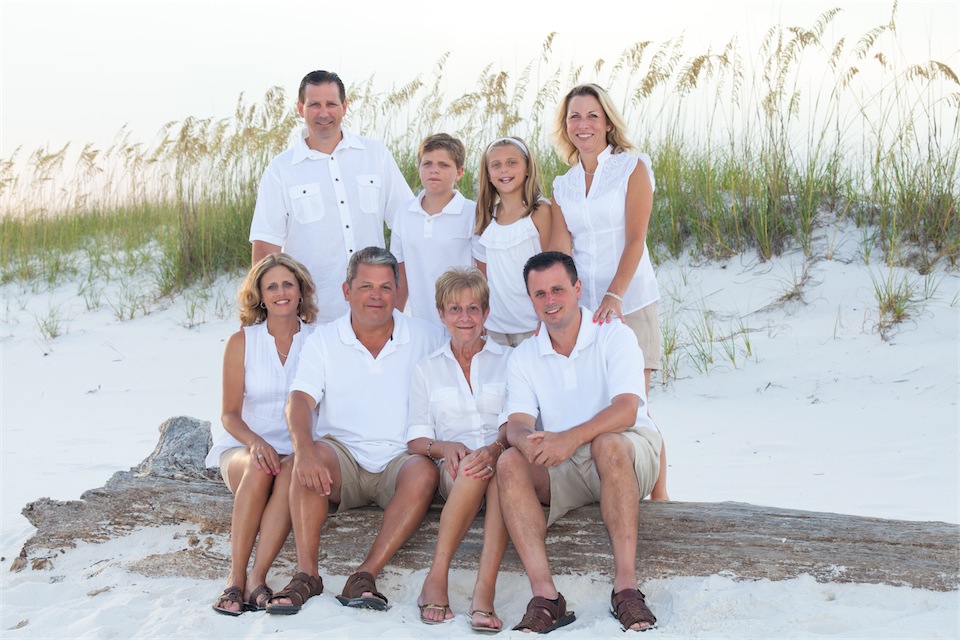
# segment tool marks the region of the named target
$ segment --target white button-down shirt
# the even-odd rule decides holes
[[[653,186],[654,179],[650,157],[644,154],[633,156],[624,153],[612,154],[612,148],[608,146],[600,155],[590,191],[586,196],[585,174],[579,162],[565,174],[555,178],[553,195],[562,212],[573,241],[573,258],[582,282],[582,303],[590,308],[597,309],[617,270],[624,250],[626,218],[625,208],[628,180],[640,160],[646,168]],[[642,258],[626,292],[619,292],[623,299],[622,310],[624,314],[631,313],[659,300],[659,291],[646,243]]]
[[[472,450],[491,443],[497,438],[499,427],[508,419],[505,411],[507,362],[512,349],[487,339],[482,350],[472,357],[469,386],[459,363],[453,355],[449,340],[417,365],[411,384],[408,441],[423,437],[438,440],[460,442]]]
[[[423,208],[422,203],[425,193],[421,192],[406,208],[398,212],[393,222],[390,248],[398,262],[404,263],[407,280],[411,315],[430,322],[439,328],[443,328],[436,308],[435,287],[436,280],[443,272],[452,267],[473,267],[471,247],[476,208],[476,202],[467,199],[459,192],[455,192],[454,198],[437,214],[428,214]]]
[[[352,327],[349,313],[331,323],[318,327],[303,346],[296,376],[291,386],[291,391],[299,390],[309,394],[319,406],[314,438],[329,434],[345,445],[360,466],[371,472],[380,472],[398,455],[405,452],[410,381],[417,363],[440,346],[444,335],[429,324],[406,316],[395,310],[393,335],[376,357],[358,340]]]
[[[608,407],[616,396],[627,393],[638,396],[640,400],[638,413],[634,425],[657,430],[647,413],[643,356],[633,332],[619,321],[603,325],[592,323],[593,311],[581,307],[582,318],[576,344],[568,358],[554,351],[547,329],[541,328],[540,333],[517,346],[508,363],[507,388],[507,414],[521,413],[534,417],[541,415],[544,431],[560,432],[586,422]]]
[[[349,310],[342,292],[348,258],[355,252],[368,246],[385,247],[383,224],[392,225],[394,212],[404,206],[413,196],[390,152],[381,143],[355,135],[342,128],[343,138],[331,155],[310,149],[304,140],[308,130],[304,127],[291,146],[271,161],[261,180],[250,233],[250,242],[258,240],[277,245],[307,267],[317,287],[318,323],[334,320]]]

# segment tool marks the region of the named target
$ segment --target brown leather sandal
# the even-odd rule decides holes
[[[323,583],[321,577],[314,577],[304,572],[296,574],[286,587],[272,596],[266,606],[266,612],[272,614],[289,615],[298,613],[308,599],[323,592]],[[287,598],[291,600],[291,604],[279,604],[272,601],[280,598]]]
[[[357,572],[349,577],[344,587],[343,593],[336,598],[344,606],[356,608],[364,608],[382,611],[389,609],[387,597],[377,591],[374,577],[369,572]],[[373,596],[364,596],[363,593],[371,593]]]
[[[255,588],[251,593],[244,606],[246,611],[264,611],[269,601],[274,595],[272,590],[264,583]]]
[[[234,585],[225,589],[218,597],[214,605],[212,605],[213,610],[221,614],[234,617],[241,615],[244,611],[243,592],[241,587]],[[224,608],[222,607],[228,603],[235,603],[240,606],[236,611]]]
[[[625,589],[617,593],[612,592],[611,601],[612,607],[611,614],[620,621],[624,631],[629,631],[634,624],[645,624],[649,626],[641,627],[638,631],[645,631],[655,627],[657,619],[645,602],[645,595],[637,589]]]
[[[575,612],[567,612],[565,598],[558,593],[557,603],[540,596],[531,599],[527,606],[526,612],[519,624],[515,626],[512,630],[527,630],[531,632],[543,634],[572,623],[575,619]]]

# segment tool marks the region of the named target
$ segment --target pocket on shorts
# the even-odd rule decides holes
[[[319,183],[308,183],[291,187],[288,191],[294,215],[299,223],[308,224],[322,220],[325,213]]]
[[[380,176],[375,174],[357,175],[358,197],[358,203],[360,211],[371,214],[375,214],[379,211],[379,207],[381,182]]]
[[[506,383],[491,383],[482,385],[481,392],[478,401],[478,408],[482,413],[499,414],[504,410],[506,394]]]

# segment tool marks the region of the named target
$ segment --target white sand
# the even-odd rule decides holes
[[[763,264],[750,254],[720,263],[666,262],[659,268],[662,325],[679,329],[678,379],[651,393],[652,412],[668,440],[670,497],[685,501],[727,501],[889,518],[960,522],[960,445],[957,438],[960,371],[960,275],[939,267],[927,278],[897,268],[892,274],[913,284],[916,297],[911,316],[882,341],[873,283],[891,276],[876,256],[865,266],[857,230],[827,231],[818,252],[833,259],[807,260],[797,251]],[[223,582],[144,577],[124,569],[133,558],[184,547],[180,528],[151,529],[98,545],[85,544],[58,557],[51,571],[6,570],[33,529],[19,513],[28,501],[45,496],[70,500],[139,462],[155,447],[158,424],[172,415],[193,415],[219,425],[221,355],[225,338],[239,326],[231,310],[237,276],[148,306],[150,314],[119,322],[114,310],[152,289],[149,276],[134,282],[120,270],[100,281],[102,307],[89,311],[79,290],[81,280],[58,286],[8,284],[2,288],[2,390],[0,542],[0,638],[76,637],[471,637],[467,617],[432,628],[419,624],[415,602],[425,572],[386,571],[379,584],[394,605],[386,614],[343,609],[329,594],[340,590],[344,577],[324,574],[328,593],[310,601],[299,615],[286,618],[257,613],[235,619],[216,615],[209,609]],[[960,595],[881,585],[820,584],[808,577],[780,582],[737,581],[733,575],[647,580],[641,585],[661,623],[647,637],[960,637]],[[624,638],[608,611],[609,576],[558,577],[558,583],[579,620],[551,638]],[[519,619],[530,591],[523,575],[501,575],[497,608],[510,626]],[[450,604],[459,615],[467,610],[473,575],[453,572]],[[747,328],[750,356],[743,336],[713,345],[711,364],[695,334],[723,336]],[[61,315],[63,335],[46,341],[38,321]],[[776,302],[802,278],[806,263],[808,276],[801,301]],[[279,589],[290,576],[276,570],[269,583]]]

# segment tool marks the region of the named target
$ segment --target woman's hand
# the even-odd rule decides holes
[[[603,324],[612,322],[615,318],[619,318],[621,321],[625,321],[622,312],[622,301],[608,294],[603,296],[600,304],[593,317],[593,322]]]
[[[472,452],[462,443],[450,441],[441,441],[433,443],[432,448],[435,458],[442,456],[443,460],[443,465],[445,472],[449,474],[451,478],[456,478],[462,460]]]
[[[491,479],[495,474],[496,465],[500,452],[500,447],[495,443],[479,448],[465,458],[462,465],[462,469],[467,476],[485,480]]]
[[[258,469],[262,470],[266,474],[275,476],[280,473],[280,457],[272,446],[258,436],[255,441],[248,447],[248,449],[256,464]]]

